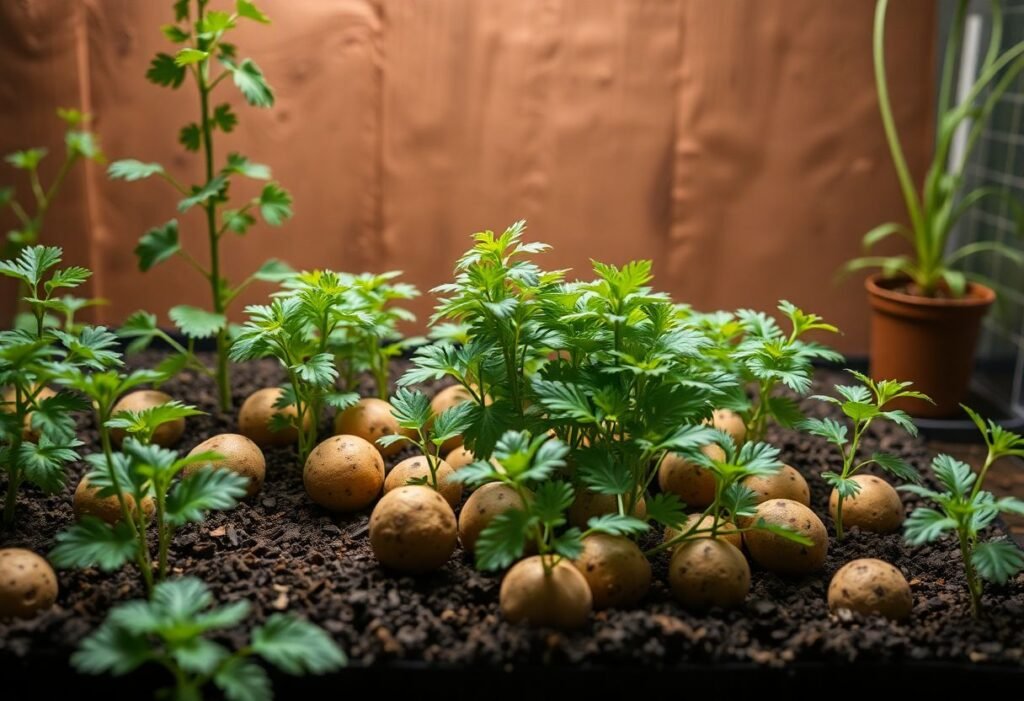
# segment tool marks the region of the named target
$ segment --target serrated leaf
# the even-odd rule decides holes
[[[108,673],[119,676],[129,673],[149,660],[152,653],[149,643],[145,636],[131,633],[123,628],[105,623],[81,641],[77,649],[71,656],[70,660],[73,667],[79,672],[87,674],[97,674]]]
[[[117,179],[122,179],[128,181],[136,181],[165,173],[163,166],[158,163],[146,163],[133,159],[123,159],[111,163],[107,171],[108,178]]]
[[[236,7],[236,11],[239,16],[265,24],[269,24],[270,20],[263,12],[259,10],[251,0],[237,0]]]
[[[247,232],[255,222],[255,218],[246,211],[226,209],[222,211],[222,222],[227,229],[237,234],[243,234]]]
[[[296,271],[289,265],[285,262],[277,259],[268,259],[253,275],[254,278],[262,281],[279,283],[295,275]]]
[[[26,170],[33,170],[37,169],[40,162],[48,153],[47,149],[43,148],[30,148],[25,150],[14,152],[5,156],[5,161],[15,168]]]
[[[190,38],[190,34],[185,30],[173,24],[169,24],[161,26],[161,31],[166,38],[173,43],[182,43],[186,41]]]
[[[175,58],[168,54],[160,52],[153,58],[146,73],[146,77],[149,81],[158,85],[175,89],[181,86],[186,76],[186,68],[177,64]]]
[[[185,305],[178,305],[169,310],[168,315],[185,337],[198,339],[215,337],[226,326],[227,320],[225,315],[212,312],[196,307]]]
[[[206,511],[230,509],[237,505],[239,499],[245,496],[249,479],[230,470],[202,467],[184,477],[174,485],[167,497],[166,516],[169,522],[179,525],[189,522],[198,522],[203,519]]]
[[[209,53],[195,48],[187,47],[180,50],[175,54],[174,61],[175,65],[181,67],[199,63],[209,58]]]
[[[321,674],[339,669],[346,664],[345,655],[324,630],[309,622],[295,617],[282,614],[272,614],[266,623],[253,631],[251,647],[254,652],[271,664],[291,675]]]
[[[140,270],[144,272],[175,255],[180,249],[178,226],[177,220],[172,219],[162,226],[153,228],[146,232],[141,238],[134,251],[138,260]]]
[[[178,141],[188,150],[193,152],[198,151],[201,145],[201,134],[199,126],[195,123],[190,123],[182,128],[179,134]]]
[[[221,690],[228,701],[269,701],[273,698],[271,682],[265,670],[254,662],[240,658],[233,658],[221,667],[213,677],[214,684]]]
[[[258,200],[259,207],[261,216],[266,223],[272,226],[279,226],[292,216],[292,198],[289,193],[274,183],[268,183],[262,190]]]
[[[588,530],[596,532],[619,536],[632,536],[641,534],[649,529],[649,525],[644,521],[634,517],[615,514],[606,514],[589,519],[587,526]]]
[[[211,117],[213,124],[224,133],[231,133],[238,123],[238,119],[230,104],[223,103],[215,107]]]
[[[204,205],[213,199],[221,197],[227,185],[227,179],[222,175],[218,175],[201,188],[194,187],[190,196],[180,200],[177,207],[179,212],[184,213],[193,207],[199,205]]]
[[[517,509],[508,509],[495,516],[480,534],[475,547],[475,557],[478,570],[491,571],[506,568],[522,556],[525,548],[527,538],[531,531],[534,521],[527,512]]]
[[[881,467],[883,470],[905,482],[919,482],[921,478],[917,471],[908,463],[898,456],[888,453],[876,452],[871,456],[870,460]]]
[[[935,541],[948,532],[957,528],[957,521],[934,509],[927,507],[919,507],[913,511],[904,523],[904,532],[906,540],[912,545],[918,545]]]
[[[246,157],[237,153],[231,153],[228,157],[226,165],[222,172],[237,174],[254,179],[266,180],[270,178],[271,174],[269,166],[252,162]]]
[[[977,544],[972,554],[971,559],[979,575],[985,580],[1000,584],[1004,584],[1012,576],[1024,569],[1024,552],[1015,544],[1008,541],[994,541]]]
[[[112,526],[93,516],[87,516],[56,536],[57,546],[51,551],[49,558],[52,564],[57,568],[86,567],[96,566],[107,571],[112,571],[120,568],[133,557],[136,551],[136,541],[129,525],[122,521]]]
[[[663,492],[655,495],[646,501],[648,517],[663,526],[676,528],[687,520],[687,516],[685,512],[685,505],[675,494]]]
[[[246,59],[237,65],[230,61],[225,61],[224,65],[232,74],[234,82],[250,105],[264,108],[274,106],[274,94],[259,67],[250,59]]]

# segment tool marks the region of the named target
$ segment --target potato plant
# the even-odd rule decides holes
[[[836,385],[835,390],[842,398],[814,394],[813,398],[839,407],[852,424],[853,432],[851,437],[846,426],[831,418],[820,419],[814,418],[803,421],[799,426],[808,433],[824,438],[839,449],[843,464],[841,472],[826,471],[821,475],[835,490],[837,497],[835,517],[836,537],[841,540],[844,536],[843,509],[844,500],[857,496],[862,486],[853,477],[866,466],[874,465],[902,481],[919,482],[920,478],[916,471],[898,456],[879,451],[863,459],[859,454],[860,442],[874,421],[879,420],[894,422],[913,436],[917,436],[917,427],[904,411],[884,408],[893,401],[901,398],[930,399],[922,393],[908,389],[912,383],[892,380],[875,381],[859,372],[848,370],[862,385]]]
[[[1024,569],[1024,552],[1009,539],[982,541],[982,533],[1001,513],[1024,515],[1024,501],[1013,497],[998,498],[983,489],[988,470],[997,459],[1009,456],[1024,457],[1024,438],[1003,428],[991,421],[986,421],[977,413],[965,406],[965,410],[977,426],[987,447],[986,459],[976,475],[966,463],[945,454],[938,455],[932,462],[932,471],[941,486],[941,491],[917,485],[904,485],[900,489],[917,494],[934,503],[937,508],[917,507],[904,524],[906,541],[914,545],[934,542],[954,532],[958,540],[973,613],[977,617],[982,609],[982,580],[1001,584]]]
[[[274,94],[258,65],[249,58],[239,59],[236,45],[227,41],[228,34],[242,22],[269,23],[269,18],[249,0],[236,0],[234,12],[210,9],[211,0],[174,0],[174,23],[162,27],[163,34],[171,43],[182,46],[174,54],[158,52],[145,75],[149,82],[176,90],[190,77],[194,81],[200,104],[199,120],[182,127],[177,140],[189,152],[202,153],[204,179],[197,185],[185,186],[162,165],[130,159],[113,162],[107,172],[111,178],[133,181],[159,176],[182,196],[177,208],[182,215],[197,207],[203,209],[208,262],[204,264],[182,244],[177,218],[144,233],[135,251],[142,272],[176,255],[186,261],[210,285],[212,310],[183,305],[172,308],[168,315],[190,339],[216,337],[217,351],[216,375],[221,408],[226,411],[231,405],[228,359],[229,338],[226,313],[229,306],[246,287],[258,279],[275,279],[283,264],[273,259],[236,286],[224,278],[221,249],[222,238],[230,234],[245,235],[256,222],[256,212],[267,225],[279,226],[292,215],[292,197],[271,179],[270,168],[233,151],[219,167],[215,159],[214,135],[232,133],[239,120],[229,102],[214,102],[215,89],[230,79],[249,105],[265,109],[274,105]],[[238,176],[266,182],[258,194],[236,208],[227,208],[230,187]]]
[[[346,664],[346,657],[325,631],[308,621],[286,614],[274,614],[251,632],[249,644],[235,651],[207,637],[244,623],[251,613],[249,602],[239,601],[217,607],[207,586],[196,578],[187,577],[157,584],[149,599],[126,602],[112,608],[103,624],[83,640],[71,658],[72,665],[81,673],[125,675],[148,663],[162,666],[173,676],[174,686],[160,693],[178,699],[202,699],[204,688],[212,684],[224,698],[263,701],[273,698],[271,683],[266,670],[252,659],[257,658],[290,675],[321,674],[337,670]]]

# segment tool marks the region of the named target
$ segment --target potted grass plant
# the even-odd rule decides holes
[[[896,128],[887,85],[884,47],[887,0],[877,0],[873,45],[877,91],[883,125],[910,223],[886,222],[866,233],[863,242],[867,252],[884,239],[899,237],[908,242],[911,250],[893,256],[869,255],[848,262],[846,270],[878,269],[865,281],[872,310],[870,354],[872,376],[878,379],[897,377],[912,381],[917,388],[934,399],[934,404],[912,399],[903,402],[900,407],[922,418],[952,416],[967,393],[981,322],[995,298],[995,283],[961,268],[963,261],[977,255],[1001,256],[1017,265],[1024,263],[1024,254],[995,241],[979,241],[960,246],[951,245],[951,235],[960,218],[971,208],[986,199],[1004,201],[1019,223],[1024,221],[1024,208],[1005,190],[987,185],[968,190],[964,176],[965,166],[991,112],[1024,67],[1024,41],[1002,51],[1002,15],[999,0],[992,0],[991,37],[974,81],[954,103],[953,77],[965,35],[968,0],[958,0],[941,68],[934,156],[920,188],[910,174]],[[961,148],[953,148],[959,131]]]

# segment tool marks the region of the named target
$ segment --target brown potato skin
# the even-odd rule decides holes
[[[405,486],[413,479],[429,477],[429,468],[426,458],[421,455],[408,458],[395,465],[387,474],[384,484],[384,490],[385,494],[399,487]],[[436,468],[438,491],[454,510],[462,502],[463,484],[450,479],[455,472],[443,459]]]
[[[44,558],[29,550],[18,548],[7,548],[0,550],[0,620],[8,618],[18,618],[27,619],[52,606],[56,599],[58,591],[57,578],[51,566]]]
[[[499,482],[492,482],[483,485],[471,493],[460,511],[458,522],[459,538],[464,550],[470,553],[474,552],[476,543],[480,534],[498,514],[510,509],[524,510],[525,505],[516,491],[512,488]]]
[[[268,423],[276,413],[297,416],[297,408],[293,405],[280,410],[273,407],[283,391],[277,387],[269,387],[257,391],[246,398],[239,410],[238,421],[239,433],[248,438],[262,448],[283,447],[295,444],[298,438],[297,430],[290,426],[280,431],[272,432]],[[313,424],[312,417],[307,414],[304,423],[307,428]]]
[[[712,472],[688,460],[681,455],[671,452],[663,459],[659,468],[658,479],[662,491],[676,494],[688,507],[702,509],[714,502],[716,483]],[[725,453],[719,445],[711,444],[700,449],[704,454],[716,460],[725,460]]]
[[[540,555],[535,555],[519,561],[506,574],[501,585],[499,599],[501,611],[506,620],[513,623],[524,623],[533,627],[548,627],[564,630],[572,630],[582,627],[588,621],[592,608],[592,594],[586,579],[571,563],[561,559],[554,567],[550,575],[545,575]]]
[[[239,434],[226,433],[213,436],[190,450],[189,455],[210,451],[223,455],[223,459],[209,463],[214,469],[228,469],[248,479],[246,497],[252,497],[260,491],[265,480],[266,464],[262,450],[251,439]],[[184,474],[190,474],[201,468],[201,463],[185,467]]]
[[[384,567],[411,574],[423,573],[439,569],[449,560],[456,546],[458,533],[455,515],[448,503],[439,493],[427,486],[400,486],[386,493],[374,508],[369,521],[369,540],[375,556]]]
[[[385,458],[395,455],[408,444],[402,440],[385,447],[380,446],[376,441],[383,436],[395,434],[409,435],[408,431],[402,429],[392,413],[392,407],[389,402],[376,398],[362,398],[354,405],[337,414],[334,423],[334,435],[356,435],[373,444]]]
[[[805,546],[765,531],[753,530],[744,533],[744,541],[753,560],[767,569],[779,574],[799,576],[815,572],[823,566],[828,550],[828,536],[824,525],[818,516],[807,507],[794,501],[785,499],[773,499],[760,504],[752,521],[763,518],[767,523],[790,527],[813,540],[812,546]]]
[[[743,418],[737,413],[727,409],[717,409],[714,410],[711,422],[714,427],[730,435],[737,446],[742,445],[746,437],[746,427]]]
[[[2,409],[3,413],[14,413],[16,406],[16,393],[13,386],[9,386],[3,391],[2,400],[3,400]],[[29,412],[24,418],[22,436],[23,440],[35,442],[40,437],[37,431],[33,429],[31,424],[33,412]],[[38,391],[36,398],[36,402],[56,396],[57,392],[48,387],[44,387]]]
[[[715,539],[724,540],[738,549],[742,549],[742,535],[733,523],[726,521],[719,523]],[[710,528],[714,519],[711,515],[691,514],[684,525],[685,530],[689,530],[699,518],[700,522],[699,528]],[[663,542],[667,542],[678,536],[680,532],[670,527],[666,527],[663,536]],[[710,534],[701,534],[701,537],[710,538]]]
[[[379,495],[384,483],[384,463],[380,454],[370,443],[356,436],[343,435],[330,437],[316,446],[310,454],[304,466],[303,481],[307,493],[314,502],[332,511],[357,511],[367,508]]]
[[[592,594],[593,609],[634,607],[646,594],[651,582],[651,565],[637,545],[627,537],[596,533],[583,538],[583,553],[573,563],[587,581]]]
[[[743,484],[756,493],[758,503],[762,503],[771,499],[788,499],[810,507],[810,491],[807,481],[796,469],[788,465],[783,465],[781,469],[772,475],[760,476],[751,476],[744,480]]]
[[[87,516],[94,516],[112,525],[123,519],[119,501],[116,495],[102,498],[98,496],[98,489],[90,486],[87,477],[83,477],[78,484],[73,496],[73,509],[76,520],[80,520]],[[152,497],[146,497],[143,501],[143,510],[147,516],[151,516],[156,508]],[[135,511],[135,500],[132,494],[124,494],[128,509]]]
[[[159,390],[149,389],[134,391],[129,393],[119,399],[112,409],[112,416],[121,411],[139,411],[171,402],[173,397]],[[185,432],[185,418],[180,418],[160,425],[153,434],[152,443],[167,448],[173,447],[179,442]],[[119,429],[111,429],[110,434],[111,439],[115,446],[120,447],[126,436],[125,430]]]
[[[904,520],[905,512],[898,492],[886,481],[873,475],[856,475],[850,478],[860,484],[860,492],[855,496],[843,500],[843,522],[844,528],[856,526],[865,531],[882,534],[891,533],[899,529]],[[829,511],[832,518],[836,518],[838,503],[838,492],[833,488],[829,501]]]
[[[447,453],[443,459],[455,472],[477,461],[475,455],[465,447],[460,445]]]
[[[750,569],[741,551],[723,539],[700,538],[683,543],[675,551],[669,565],[669,585],[676,599],[685,606],[700,610],[712,607],[732,608],[742,605],[749,591],[750,583]]]
[[[848,609],[864,615],[878,614],[893,620],[903,620],[911,614],[913,607],[913,598],[909,584],[903,574],[890,563],[875,558],[865,558],[851,561],[838,570],[832,578],[828,591],[829,610],[835,612],[841,609]]]
[[[575,498],[568,512],[568,517],[570,524],[585,529],[590,518],[607,514],[618,513],[618,505],[616,496],[596,493],[586,489],[581,488],[577,490]],[[633,514],[638,518],[645,519],[647,512],[645,498],[641,497],[634,504]]]

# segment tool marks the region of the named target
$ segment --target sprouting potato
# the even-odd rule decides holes
[[[742,535],[733,523],[726,521],[719,523],[715,538],[723,540],[731,544],[738,549],[742,549]],[[689,530],[699,520],[698,529],[710,529],[714,520],[712,515],[690,514],[683,528]],[[670,527],[666,527],[664,531],[663,542],[667,542],[680,535],[680,532]],[[698,537],[711,537],[709,533],[702,533]]]
[[[540,556],[536,555],[521,560],[509,570],[502,581],[499,597],[501,611],[506,620],[515,623],[522,622],[534,627],[548,627],[565,630],[580,628],[587,623],[592,607],[592,594],[586,579],[569,561],[559,560],[547,575]]]
[[[731,436],[736,445],[741,445],[744,441],[746,437],[746,427],[743,418],[736,412],[726,409],[715,409],[710,423],[716,428],[723,431]]]
[[[455,515],[448,503],[439,493],[427,486],[400,486],[386,493],[374,508],[369,521],[369,540],[374,553],[381,565],[394,570],[414,574],[432,571],[440,568],[449,560],[457,544],[458,532]]]
[[[125,395],[115,404],[112,410],[112,416],[122,411],[140,411],[172,402],[172,397],[160,390],[138,390]],[[185,432],[185,418],[179,418],[160,425],[155,431],[151,443],[167,448],[171,447],[178,443]],[[119,447],[126,436],[124,429],[111,429],[110,435],[113,443]]]
[[[595,609],[616,608],[635,606],[643,597],[649,588],[651,577],[650,563],[636,544],[627,537],[596,533],[583,539],[583,552],[573,563],[585,578],[590,588]]]
[[[497,515],[511,509],[524,509],[525,505],[519,495],[513,488],[499,482],[491,482],[481,486],[470,495],[461,509],[458,520],[459,536],[463,548],[468,552],[473,553],[479,535]]]
[[[90,486],[87,477],[83,477],[76,488],[73,497],[73,509],[76,519],[80,520],[87,516],[94,516],[110,524],[114,524],[122,520],[122,513],[119,501],[116,494],[100,498],[98,494],[100,489]],[[156,508],[152,497],[146,497],[143,501],[143,511],[150,516]],[[135,501],[133,495],[125,493],[124,498],[129,509],[134,511]]]
[[[790,528],[809,538],[813,545],[806,546],[769,532],[757,529],[744,532],[744,541],[753,560],[767,569],[780,574],[801,576],[817,571],[823,566],[828,548],[828,536],[824,525],[816,514],[803,504],[787,499],[773,499],[759,504],[752,522],[762,517],[766,523]]]
[[[705,508],[714,501],[716,482],[712,472],[676,453],[671,453],[663,459],[659,468],[658,478],[662,491],[675,494],[690,508]],[[715,460],[725,460],[725,453],[719,445],[711,444],[700,449],[704,454]]]
[[[900,620],[910,615],[913,607],[913,599],[909,584],[901,572],[892,565],[879,559],[867,558],[851,561],[838,570],[832,578],[828,591],[829,610],[835,612],[841,609],[846,609],[865,615],[878,614],[894,620]]]
[[[758,503],[762,503],[771,499],[788,499],[810,507],[810,489],[804,477],[795,469],[787,464],[775,473],[770,475],[757,475],[746,478],[742,483],[755,493]]]
[[[400,427],[397,420],[392,413],[392,408],[389,402],[376,398],[362,398],[354,405],[337,414],[334,424],[335,435],[356,435],[373,444],[385,458],[395,455],[405,447],[406,443],[400,440],[386,447],[377,444],[377,439],[387,435],[409,433]]]
[[[16,408],[16,392],[14,387],[7,387],[3,393],[3,402],[0,406],[3,413],[14,413]],[[25,415],[22,436],[24,440],[33,441],[38,441],[39,437],[38,433],[32,426],[32,419],[33,413],[31,412]],[[56,396],[57,392],[47,387],[42,387],[36,396],[36,402],[38,402]]]
[[[860,485],[860,491],[854,496],[843,499],[843,527],[856,526],[865,531],[876,533],[890,533],[896,531],[904,521],[904,508],[898,492],[886,481],[873,475],[854,475],[851,479]],[[833,519],[837,517],[838,493],[834,488],[829,499],[829,510]]]
[[[356,436],[343,435],[330,437],[316,446],[310,454],[304,466],[303,477],[304,486],[311,499],[318,504],[333,511],[356,511],[368,507],[379,495],[384,483],[384,462],[379,452],[368,441]]]
[[[278,431],[271,430],[270,422],[275,414],[297,415],[296,407],[291,405],[283,409],[278,409],[274,406],[283,392],[281,388],[272,387],[259,390],[247,397],[240,408],[238,420],[239,433],[248,438],[262,448],[286,446],[296,444],[299,432],[293,427],[289,426]],[[313,423],[312,417],[307,413],[303,423],[308,429]]]
[[[726,608],[736,607],[744,602],[750,587],[750,569],[741,551],[724,539],[701,538],[685,542],[676,548],[669,565],[669,584],[676,599],[685,606],[696,609],[704,609],[716,606]]]
[[[421,455],[408,458],[395,465],[387,474],[384,484],[384,490],[385,494],[399,487],[406,486],[410,481],[429,477],[430,473],[426,458]],[[454,510],[461,503],[463,488],[461,483],[450,479],[455,471],[442,459],[436,469],[436,473],[439,492]],[[431,487],[428,481],[426,486]]]
[[[0,550],[0,619],[11,618],[29,618],[52,606],[56,599],[58,590],[57,578],[51,566],[44,558],[29,550],[18,548],[8,548]]]
[[[571,524],[584,529],[591,518],[607,514],[618,513],[618,500],[616,495],[610,495],[597,493],[581,488],[576,491],[576,495],[568,513],[568,519]],[[632,514],[638,518],[645,519],[647,512],[645,499],[641,496],[636,500]]]
[[[214,436],[201,443],[191,450],[189,455],[212,451],[224,456],[223,459],[209,462],[212,467],[220,469],[228,469],[248,479],[246,497],[252,497],[261,490],[265,478],[266,464],[262,450],[251,439],[239,434],[224,433]],[[187,466],[184,473],[188,474],[202,468],[200,464]]]

